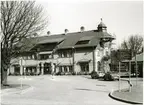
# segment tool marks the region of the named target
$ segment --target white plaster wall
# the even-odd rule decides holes
[[[71,65],[73,64],[73,58],[71,57],[67,58],[57,58],[57,63],[61,65],[68,65],[66,64]]]
[[[90,51],[81,52],[79,51],[75,52],[74,56],[75,58],[75,70],[76,72],[80,72],[81,70],[80,65],[78,63],[79,61],[84,60],[90,60],[89,65],[89,71],[90,73],[93,69],[93,59],[92,50]]]

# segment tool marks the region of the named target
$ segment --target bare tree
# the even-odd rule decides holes
[[[132,56],[134,56],[139,53],[143,52],[143,37],[139,35],[133,35],[129,37],[128,40],[124,40],[121,45],[121,48],[124,49],[130,49],[132,52]]]
[[[1,80],[2,82],[0,83],[5,84],[6,82],[7,74],[7,70],[9,67],[11,58],[16,55],[15,46],[17,43],[21,41],[25,38],[29,37],[33,35],[37,32],[41,31],[46,27],[47,21],[43,14],[43,9],[41,6],[35,5],[35,2],[33,1],[2,1],[0,2],[1,8],[0,12],[1,18],[0,16],[1,28],[1,33],[0,31],[1,37]]]

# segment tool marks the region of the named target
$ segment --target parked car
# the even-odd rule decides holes
[[[118,73],[114,73],[108,72],[106,73],[105,73],[104,77],[103,77],[105,81],[109,81],[118,80],[119,78],[119,77]]]

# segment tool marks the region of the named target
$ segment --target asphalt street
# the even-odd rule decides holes
[[[119,89],[118,88],[118,81],[111,81],[93,80],[88,77],[90,76],[55,76],[53,77],[49,75],[44,75],[46,76],[34,76],[28,77],[12,76],[8,77],[8,83],[13,84],[26,84],[31,86],[31,89],[27,89],[27,90],[22,92],[12,93],[4,95],[2,95],[1,100],[2,104],[5,105],[130,105],[130,104],[118,101],[111,98],[108,95],[111,91]],[[121,84],[121,88],[128,88],[128,83],[124,81],[122,81]]]

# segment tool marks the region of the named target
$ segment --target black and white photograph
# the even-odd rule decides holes
[[[144,45],[143,40],[143,0],[138,1],[122,0],[117,1],[113,0],[48,0],[0,0],[0,40],[1,44],[0,51],[0,65],[1,75],[0,104],[3,105],[143,105],[143,49]]]

